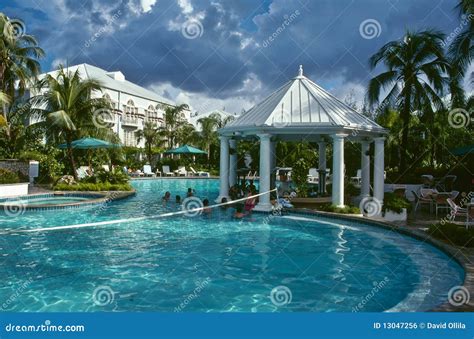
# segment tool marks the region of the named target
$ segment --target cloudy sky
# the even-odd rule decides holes
[[[362,100],[367,82],[378,70],[371,73],[367,65],[368,58],[386,42],[402,37],[405,31],[432,28],[451,34],[460,23],[455,0],[231,0],[223,1],[179,0],[1,0],[0,9],[12,18],[20,18],[24,21],[26,32],[35,35],[48,55],[42,62],[43,71],[48,71],[60,64],[88,63],[110,71],[121,70],[128,80],[135,82],[179,103],[189,103],[194,111],[202,112],[225,107],[226,111],[237,112],[249,108],[296,74],[300,63],[304,66],[304,74],[342,99],[352,92],[357,100]]]

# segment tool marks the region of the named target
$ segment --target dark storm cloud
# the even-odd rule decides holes
[[[231,97],[253,73],[264,85],[261,91],[267,92],[296,74],[297,66],[304,63],[306,73],[318,81],[329,81],[333,78],[342,77],[348,82],[365,84],[369,75],[366,59],[387,41],[403,36],[406,29],[425,29],[431,26],[449,33],[458,23],[455,10],[456,1],[422,0],[366,0],[362,1],[340,0],[300,1],[278,0],[262,2],[252,1],[188,1],[193,7],[192,13],[184,13],[174,0],[158,0],[150,12],[140,11],[140,1],[66,1],[60,12],[63,17],[58,17],[57,5],[50,1],[34,1],[28,9],[23,1],[7,9],[26,19],[31,33],[37,34],[49,56],[49,62],[56,58],[67,59],[70,64],[85,62],[107,69],[120,70],[131,80],[146,86],[166,82],[191,92],[200,92],[210,96]],[[181,33],[181,25],[191,18],[198,18],[203,28],[202,36],[189,40]],[[359,31],[360,23],[368,19],[375,19],[380,25],[379,37],[364,40]],[[252,87],[240,94],[254,95]],[[286,26],[284,21],[293,15],[294,20]],[[265,44],[269,37],[277,34],[273,41]],[[117,20],[109,21],[115,15]],[[99,33],[95,40],[90,39]]]

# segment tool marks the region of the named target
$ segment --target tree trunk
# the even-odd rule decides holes
[[[400,169],[400,173],[404,173],[407,169],[408,147],[409,125],[411,114],[411,104],[410,106],[411,98],[410,91],[408,90],[405,95],[405,100],[404,105],[402,111],[402,124],[403,128],[402,135],[401,150]]]
[[[78,180],[76,169],[76,166],[73,151],[72,146],[71,144],[72,140],[69,136],[67,139],[67,151],[70,162],[71,167],[73,172],[73,176],[76,181]]]

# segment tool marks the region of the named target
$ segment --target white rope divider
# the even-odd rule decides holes
[[[128,222],[132,222],[155,219],[185,214],[198,212],[206,209],[215,208],[227,205],[230,205],[241,202],[270,193],[277,190],[276,188],[269,191],[238,199],[226,202],[203,207],[197,207],[189,209],[184,208],[184,210],[165,213],[157,215],[114,220],[90,223],[77,224],[62,226],[58,226],[30,229],[9,230],[5,232],[0,232],[0,235],[3,235],[15,233],[32,233],[49,231],[93,227],[118,224]],[[183,202],[186,200],[185,198]]]

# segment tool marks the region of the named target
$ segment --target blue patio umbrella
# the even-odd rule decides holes
[[[474,144],[457,148],[456,148],[450,151],[453,155],[462,156],[468,154],[474,154]]]
[[[112,148],[121,147],[121,145],[111,143],[100,139],[86,137],[71,142],[72,149],[80,149],[89,150],[93,149]],[[62,144],[58,145],[58,148],[63,149],[67,149],[67,142]],[[89,163],[89,167],[91,167],[91,155],[89,151],[88,153]]]
[[[120,145],[110,143],[106,141],[99,139],[87,137],[73,141],[71,144],[72,148],[75,149],[90,149],[111,148],[120,147]],[[57,146],[61,149],[66,149],[68,144],[64,143]]]
[[[192,146],[188,145],[183,145],[183,146],[173,149],[169,150],[164,153],[169,154],[194,154],[192,155],[199,154],[206,154],[208,153],[204,151]]]

